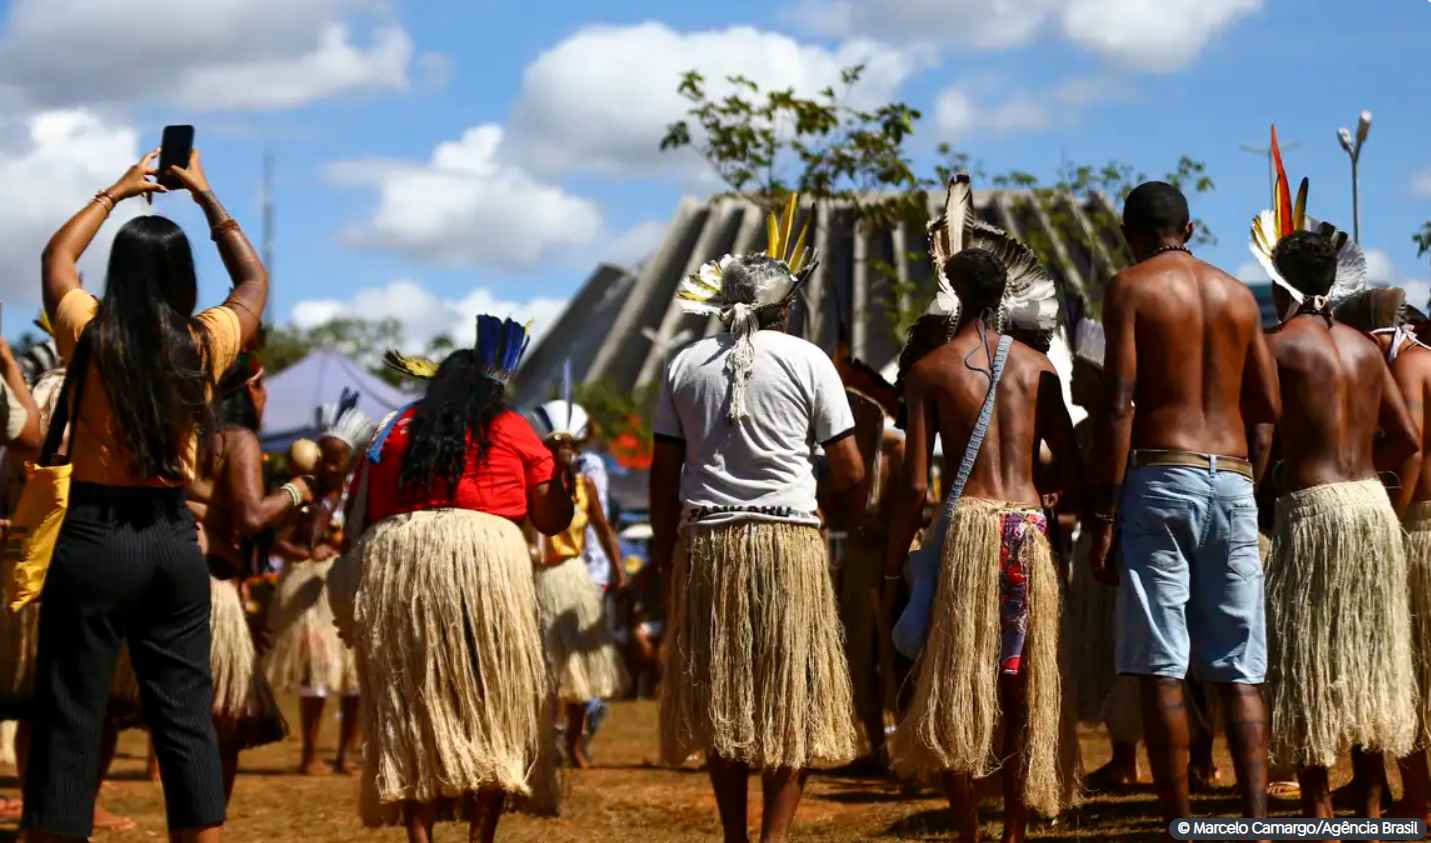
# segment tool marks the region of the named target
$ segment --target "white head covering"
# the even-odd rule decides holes
[[[532,413],[532,421],[539,435],[544,439],[563,434],[579,441],[587,437],[590,426],[590,417],[586,410],[578,404],[563,400],[551,400],[537,407]]]
[[[364,412],[357,408],[359,393],[353,390],[344,389],[338,402],[324,404],[317,409],[317,425],[319,432],[319,438],[333,438],[343,442],[354,449],[364,446],[376,430],[376,426]]]

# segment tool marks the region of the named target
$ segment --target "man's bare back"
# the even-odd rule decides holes
[[[1061,463],[1073,458],[1072,427],[1054,368],[1046,356],[1016,341],[1011,346],[997,392],[994,417],[964,491],[967,496],[1039,506],[1041,497],[1034,481],[1039,441],[1047,441]],[[987,331],[983,351],[975,324],[971,322],[951,341],[923,358],[911,368],[908,381],[912,395],[909,410],[912,422],[915,414],[923,412],[924,430],[938,429],[944,444],[943,477],[955,478],[984,400],[1000,335]]]
[[[1270,386],[1271,364],[1259,339],[1261,314],[1249,287],[1213,266],[1181,252],[1159,254],[1124,270],[1114,278],[1104,307],[1111,361],[1110,374],[1121,408],[1130,411],[1129,398],[1137,409],[1131,440],[1133,449],[1172,449],[1237,457],[1248,456],[1244,395],[1255,397]]]
[[[1431,452],[1431,426],[1426,425],[1425,408],[1431,397],[1431,349],[1415,344],[1408,343],[1400,352],[1391,365],[1392,374],[1399,387],[1412,423],[1421,433],[1422,455]],[[1403,467],[1401,474],[1415,473],[1416,477],[1402,476],[1401,480],[1411,493],[1400,497],[1398,503],[1404,504],[1431,500],[1431,475],[1418,458],[1409,472]]]
[[[1277,362],[1283,410],[1279,431],[1284,459],[1284,490],[1293,491],[1323,484],[1374,479],[1373,443],[1379,428],[1399,428],[1406,409],[1375,342],[1359,331],[1312,313],[1295,317],[1268,334],[1267,342]]]

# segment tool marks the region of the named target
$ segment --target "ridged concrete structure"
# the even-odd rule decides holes
[[[530,353],[517,379],[516,402],[523,407],[548,398],[561,379],[563,362],[570,359],[574,382],[603,381],[622,391],[631,391],[657,378],[669,354],[689,342],[718,331],[718,320],[682,314],[673,298],[678,282],[705,261],[730,253],[761,251],[765,246],[765,211],[753,203],[724,197],[713,201],[683,200],[657,251],[630,273],[608,265],[598,268],[539,346]],[[887,307],[895,292],[890,278],[915,285],[916,306],[932,295],[933,286],[923,226],[907,226],[870,232],[857,225],[854,207],[825,201],[816,206],[815,221],[820,264],[805,289],[805,304],[794,309],[792,331],[833,353],[840,342],[847,342],[853,356],[881,369],[897,357],[900,346],[893,333]],[[1103,283],[1126,262],[1120,232],[1106,228],[1096,232],[1096,202],[1115,219],[1117,215],[1101,196],[1083,204],[1063,200],[1055,220],[1025,191],[975,191],[976,213],[1057,259],[1052,269],[1066,310],[1099,298]]]

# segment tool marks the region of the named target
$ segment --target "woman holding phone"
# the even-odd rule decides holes
[[[184,493],[217,426],[211,400],[215,384],[257,329],[268,291],[266,272],[252,246],[213,194],[195,150],[186,167],[170,167],[164,175],[188,191],[203,211],[234,287],[224,304],[195,314],[197,286],[190,244],[178,225],[158,215],[137,217],[120,228],[112,243],[103,302],[79,287],[76,263],[118,202],[167,190],[154,181],[156,149],[126,171],[114,185],[99,192],[52,237],[42,255],[42,293],[60,355],[68,362],[78,351],[90,358],[77,383],[70,452],[73,473],[69,506],[41,598],[32,743],[22,825],[34,842],[89,836],[104,712],[121,642],[128,644],[162,775],[171,840],[218,841],[225,810],[220,757],[210,709],[210,580]]]

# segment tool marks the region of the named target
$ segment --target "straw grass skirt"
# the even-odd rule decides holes
[[[339,637],[330,603],[325,594],[328,575],[336,560],[290,562],[282,576],[270,607],[267,622],[275,640],[265,662],[265,674],[274,691],[296,693],[307,696],[348,695],[359,693],[356,660],[352,651]]]
[[[1002,719],[999,690],[1001,641],[1001,556],[1004,514],[1038,512],[1022,506],[966,497],[960,501],[945,538],[927,643],[916,663],[917,678],[911,704],[894,735],[892,755],[896,770],[908,775],[948,771],[986,778],[1004,764],[1000,743]],[[1025,672],[1027,705],[1025,802],[1045,815],[1055,815],[1075,797],[1077,754],[1072,712],[1064,712],[1059,657],[1060,601],[1059,581],[1048,541],[1041,531],[1032,530],[1022,544],[1027,575],[1027,632],[1020,671]]]
[[[843,763],[853,759],[858,745],[851,686],[824,539],[815,527],[769,522],[746,522],[684,530],[675,559],[660,708],[661,755],[667,763],[680,764],[695,751],[707,752],[763,770]]]
[[[1431,502],[1419,502],[1411,505],[1404,520],[1407,536],[1406,544],[1412,624],[1411,628],[1412,654],[1418,689],[1416,701],[1418,716],[1417,749],[1431,748]]]
[[[628,682],[628,677],[606,618],[602,593],[592,582],[582,557],[574,557],[554,565],[537,567],[535,573],[535,589],[546,655],[560,702],[572,704],[615,697],[622,694]]]
[[[265,676],[257,668],[257,656],[240,595],[238,581],[211,577],[211,672],[213,680],[213,717],[222,741],[247,749],[282,740],[287,734],[287,725]]]
[[[393,516],[370,527],[340,564],[331,581],[332,607],[357,650],[362,685],[365,743],[359,812],[366,826],[400,823],[402,801],[437,804],[442,817],[465,817],[466,796],[488,788],[524,795],[537,748],[540,711],[547,684],[530,557],[520,528],[506,519],[469,510],[443,509]]]
[[[1417,689],[1411,647],[1411,616],[1406,555],[1402,530],[1383,487],[1377,480],[1322,485],[1292,493],[1278,499],[1273,550],[1267,566],[1267,599],[1272,758],[1278,763],[1330,767],[1354,744],[1404,757],[1413,747],[1417,729]]]

